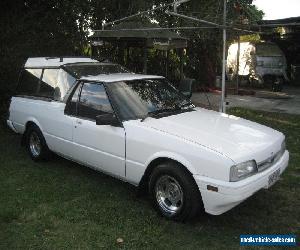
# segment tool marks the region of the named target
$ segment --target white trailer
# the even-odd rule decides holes
[[[286,73],[287,65],[285,56],[281,49],[274,43],[264,42],[255,43],[247,42],[240,43],[239,63],[237,63],[238,55],[238,43],[235,43],[229,46],[228,52],[226,72],[229,79],[232,79],[238,75],[240,76],[247,77],[251,83],[256,83],[261,84],[269,83],[281,85],[285,81],[283,80],[288,80]]]

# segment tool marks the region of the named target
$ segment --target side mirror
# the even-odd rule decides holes
[[[190,99],[192,95],[192,92],[190,91],[184,91],[186,92],[181,92],[186,98]]]
[[[110,113],[106,114],[96,116],[96,125],[109,125],[117,127],[121,126],[121,125],[119,121],[115,116],[114,114]]]
[[[192,86],[195,80],[193,79],[187,78],[185,78],[181,80],[179,84],[179,90],[185,97],[190,98],[191,98],[192,94]]]

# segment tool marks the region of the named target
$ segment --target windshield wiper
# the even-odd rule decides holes
[[[179,108],[190,107],[190,108],[194,108],[195,107],[193,103],[190,101],[186,101],[188,102],[183,102],[178,105]]]
[[[173,108],[168,108],[160,109],[153,111],[148,112],[145,116],[145,117],[142,118],[141,121],[142,122],[149,117],[155,116],[154,117],[160,114],[167,113],[175,112],[181,109],[180,107],[175,107]]]
[[[189,110],[196,107],[194,105],[192,102],[183,102],[178,105],[176,105],[172,108],[165,108],[152,111],[148,112],[141,120],[141,122],[145,121],[148,117],[154,117],[164,113],[172,113],[177,112],[181,110]],[[186,107],[189,109],[182,109]]]
[[[190,108],[194,108],[195,107],[192,102],[184,102],[186,103],[181,103],[178,105],[176,105],[172,108],[166,108],[160,109],[153,111],[148,112],[141,120],[141,122],[142,122],[149,117],[154,117],[160,114],[167,113],[172,113],[177,112],[181,110],[186,107]]]

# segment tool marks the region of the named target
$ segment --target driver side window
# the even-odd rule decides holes
[[[104,87],[103,84],[91,83],[84,83],[82,87],[80,96],[77,108],[78,108],[78,113],[77,113],[79,117],[94,120],[96,119],[96,116],[109,113],[113,113],[113,109],[112,108]]]

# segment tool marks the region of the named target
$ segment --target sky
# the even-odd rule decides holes
[[[259,9],[263,10],[265,14],[264,19],[267,20],[279,19],[284,18],[291,17],[300,16],[300,0],[254,0],[253,2]]]

